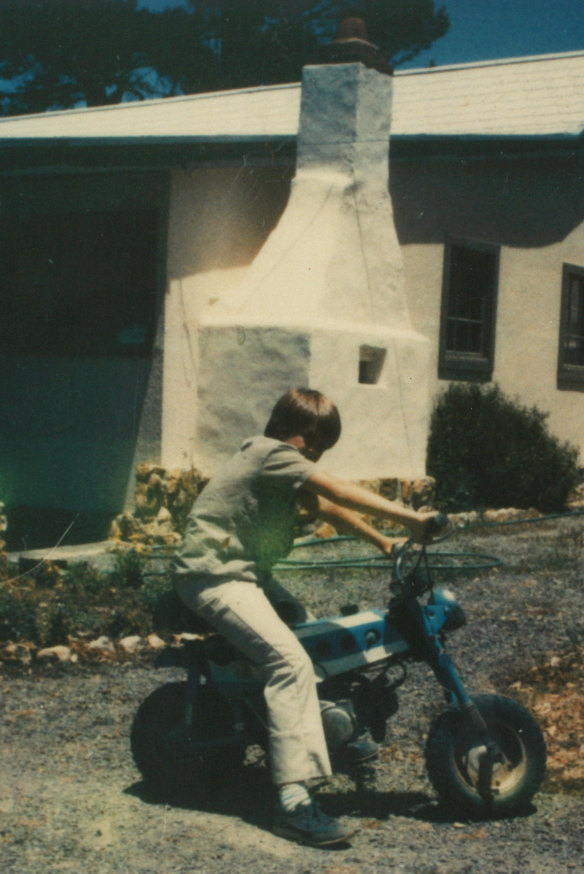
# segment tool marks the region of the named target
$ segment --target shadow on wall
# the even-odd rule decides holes
[[[123,508],[129,484],[133,479],[137,443],[147,407],[147,389],[153,362],[148,357],[129,360],[72,359],[47,357],[43,359],[5,359],[1,366],[4,373],[17,372],[19,378],[5,381],[0,387],[0,408],[3,412],[4,427],[0,440],[0,476],[2,499],[7,506],[9,547],[19,549],[54,545],[75,518],[74,524],[65,541],[71,543],[104,538],[114,515]]]
[[[173,189],[169,239],[169,274],[171,278],[182,278],[218,269],[229,269],[250,264],[277,223],[287,204],[294,167],[292,163],[286,166],[264,167],[243,166],[232,168],[205,168],[176,176]]]
[[[81,517],[67,512],[72,509],[96,518],[86,526],[102,535],[103,522],[94,523],[107,513],[110,519],[123,508],[140,440],[160,449],[160,412],[154,397],[160,358],[153,349],[158,318],[157,275],[158,212],[155,208],[85,210],[78,206],[72,211],[2,216],[0,242],[0,365],[3,378],[0,384],[0,498],[7,506],[9,543],[16,548],[53,545],[75,517],[68,543],[85,538]]]
[[[401,244],[443,243],[445,234],[492,241],[508,247],[529,248],[542,247],[562,241],[584,221],[584,199],[583,195],[584,159],[576,156],[502,158],[499,154],[490,156],[438,158],[432,161],[421,158],[392,157],[390,179],[396,227]]]
[[[434,157],[431,153],[409,156],[407,145],[397,141],[391,152],[390,187],[396,228],[400,244],[443,243],[445,235],[488,240],[510,247],[537,248],[560,242],[584,221],[584,158],[563,151],[561,155],[505,157],[488,144],[483,155]],[[175,217],[171,224],[169,251],[169,272],[175,278],[249,265],[279,221],[289,198],[294,166],[293,161],[284,166],[203,169],[178,180],[173,196],[177,205]]]
[[[22,552],[31,549],[51,549],[59,545],[73,545],[104,541],[108,539],[112,523],[112,512],[102,512],[82,513],[50,507],[12,506],[9,515],[9,527],[4,536],[8,552]]]

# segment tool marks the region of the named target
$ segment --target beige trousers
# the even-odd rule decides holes
[[[312,662],[292,631],[279,617],[262,589],[252,582],[231,581],[196,592],[186,582],[177,584],[178,593],[188,607],[199,614],[252,662],[256,674],[264,683],[264,693],[267,707],[269,735],[269,755],[273,782],[278,785],[331,776],[331,768],[322,723]]]

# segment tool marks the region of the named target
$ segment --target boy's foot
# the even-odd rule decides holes
[[[292,812],[286,812],[280,806],[275,817],[273,829],[274,833],[280,836],[317,847],[322,847],[345,842],[356,833],[356,829],[344,826],[337,820],[324,814],[316,801],[311,801],[310,803],[297,805]]]

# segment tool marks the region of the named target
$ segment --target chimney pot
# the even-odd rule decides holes
[[[368,41],[367,28],[364,19],[355,14],[349,14],[340,20],[335,39],[330,43],[322,47],[316,63],[335,64],[342,64],[359,62],[370,68],[389,75],[393,75],[393,69],[379,47]]]
[[[364,41],[368,41],[368,37],[366,23],[361,17],[355,16],[347,16],[339,22],[334,43],[342,42],[353,39],[358,39]]]

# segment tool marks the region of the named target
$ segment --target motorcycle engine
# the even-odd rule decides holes
[[[357,737],[358,729],[357,721],[351,701],[343,700],[336,702],[325,701],[321,700],[320,704],[323,726],[328,748],[332,754]]]

